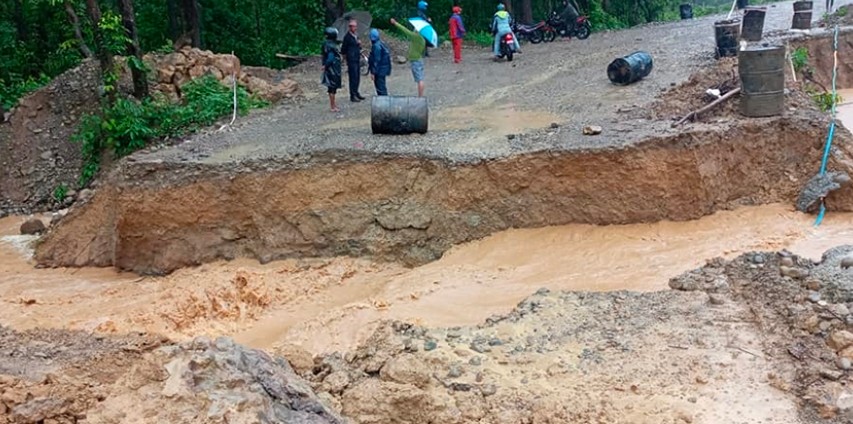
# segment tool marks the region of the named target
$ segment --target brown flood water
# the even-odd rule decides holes
[[[183,270],[162,278],[143,278],[106,269],[34,269],[12,244],[21,237],[13,235],[24,218],[13,217],[0,220],[0,298],[0,323],[18,328],[53,327],[103,331],[159,331],[175,338],[228,334],[243,343],[262,348],[273,348],[282,343],[294,343],[313,353],[347,348],[367,336],[379,319],[402,319],[434,326],[473,325],[496,313],[505,313],[537,289],[608,291],[619,290],[651,291],[668,289],[668,279],[718,256],[732,257],[746,251],[786,249],[817,260],[826,248],[853,241],[853,214],[829,213],[820,227],[813,227],[814,217],[801,214],[784,205],[768,205],[721,212],[695,221],[611,226],[573,225],[505,231],[452,249],[438,261],[413,269],[350,258],[281,261],[263,265],[251,260],[220,262]],[[233,281],[240,276],[250,282],[248,289],[236,289]]]

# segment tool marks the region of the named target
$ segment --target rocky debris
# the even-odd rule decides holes
[[[296,375],[284,359],[272,357],[261,351],[243,347],[226,338],[211,340],[203,337],[181,344],[171,344],[156,336],[132,335],[113,338],[59,330],[18,333],[0,327],[0,423],[58,423],[85,422],[94,424],[167,422],[171,423],[222,422],[283,422],[297,424],[342,424],[346,422],[319,399],[306,382]]]
[[[210,51],[189,47],[185,47],[178,51],[161,56],[150,54],[145,56],[145,60],[155,72],[157,79],[154,89],[174,98],[181,97],[181,87],[188,82],[203,75],[211,75],[224,84],[230,86],[232,77],[236,76],[239,83],[251,93],[271,102],[276,102],[301,95],[301,91],[298,85],[294,80],[286,78],[283,72],[260,67],[241,67],[240,59],[233,55],[225,54],[215,54]]]
[[[101,87],[97,62],[92,60],[85,60],[78,67],[71,69],[56,77],[47,85],[23,97],[8,117],[9,125],[0,125],[0,209],[11,210],[15,213],[30,213],[35,210],[42,210],[64,207],[53,199],[53,193],[58,186],[74,187],[78,181],[82,158],[79,144],[69,141],[83,116],[95,112],[100,105]],[[119,92],[124,93],[133,92],[130,78],[123,74],[119,81]]]
[[[160,348],[149,358],[155,366],[162,366],[168,375],[152,378],[146,370],[132,371],[124,378],[135,381],[139,388],[105,401],[91,415],[94,422],[120,416],[130,421],[143,422],[234,422],[284,422],[298,424],[337,424],[345,422],[317,398],[310,387],[296,375],[284,359],[272,357],[261,351],[247,348],[236,344],[228,338],[208,339],[201,338],[188,343]],[[128,401],[140,406],[134,412],[121,411],[121,405]]]
[[[603,130],[601,126],[592,125],[588,125],[583,127],[582,131],[584,135],[596,135],[600,134]]]
[[[796,204],[798,209],[803,212],[813,212],[821,200],[831,192],[839,189],[845,184],[849,184],[851,179],[847,173],[843,172],[830,171],[822,175],[818,174],[812,177],[803,188],[799,196]]]
[[[406,56],[398,55],[395,58],[396,63],[399,64],[403,64],[407,63],[408,60]]]
[[[729,285],[728,278],[725,272],[725,261],[721,258],[716,258],[707,262],[705,266],[688,272],[669,280],[669,285],[671,289],[685,291],[704,291],[710,293],[723,293],[729,290]]]
[[[831,303],[846,303],[853,302],[853,272],[842,267],[842,262],[850,256],[853,252],[853,245],[844,245],[830,249],[823,254],[820,263],[811,267],[810,272],[811,276],[821,282],[820,292],[824,300]]]
[[[46,227],[41,220],[36,218],[32,218],[23,223],[20,227],[20,234],[25,235],[35,235],[40,234],[46,231]]]

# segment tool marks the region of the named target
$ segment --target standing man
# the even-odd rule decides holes
[[[432,20],[428,17],[427,12],[428,3],[424,0],[420,0],[417,5],[417,13],[419,17],[432,24]],[[428,46],[426,46],[424,50],[424,57],[429,57]]]
[[[450,34],[454,55],[454,63],[461,63],[461,56],[462,40],[466,32],[461,16],[462,8],[458,6],[454,6],[452,9],[453,14],[451,16],[449,22]]]
[[[372,47],[368,62],[369,67],[369,71],[374,82],[377,96],[387,96],[388,94],[386,83],[386,78],[391,72],[391,62],[390,51],[380,39],[380,33],[376,28],[370,30],[370,39],[372,43]]]
[[[357,20],[350,20],[348,23],[348,32],[344,37],[341,52],[345,58],[348,70],[350,98],[351,102],[359,102],[366,99],[359,94],[360,74],[359,72],[361,55],[361,46],[357,36]]]
[[[417,83],[418,93],[419,97],[423,97],[425,89],[424,78],[424,65],[423,60],[426,43],[425,39],[419,34],[398,23],[395,19],[391,18],[390,22],[409,38],[409,48],[407,58],[411,65],[412,74],[415,82]]]

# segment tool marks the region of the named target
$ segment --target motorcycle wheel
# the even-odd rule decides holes
[[[556,33],[557,32],[552,29],[548,29],[548,30],[543,31],[543,41],[546,42],[552,42],[556,39],[557,35]]]
[[[366,76],[369,74],[369,70],[368,61],[362,56],[360,60],[359,66],[359,70],[361,75]]]
[[[513,60],[513,54],[514,54],[512,50],[508,50],[506,56],[508,62],[512,62]]]
[[[544,35],[542,31],[538,29],[532,32],[529,36],[529,41],[533,44],[537,44],[543,41]]]
[[[590,36],[591,30],[591,29],[588,23],[587,23],[578,28],[577,31],[576,36],[579,40],[583,40],[588,38]]]

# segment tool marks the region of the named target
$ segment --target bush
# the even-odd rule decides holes
[[[13,79],[7,82],[0,78],[0,103],[5,110],[9,110],[16,105],[20,98],[34,91],[50,82],[50,80],[45,74],[37,78],[28,78],[24,79],[13,75]]]
[[[88,115],[83,118],[79,129],[72,137],[73,141],[80,142],[84,163],[79,182],[81,187],[89,183],[99,170],[101,155],[106,152],[111,153],[116,157],[122,157],[147,146],[151,141],[167,137],[181,136],[213,124],[217,120],[232,113],[233,107],[233,91],[219,82],[216,78],[208,75],[194,80],[183,86],[183,98],[181,103],[173,103],[162,97],[152,97],[140,102],[134,99],[119,99],[112,105],[103,108],[99,114]],[[238,87],[237,94],[238,113],[243,116],[251,109],[266,106],[266,102],[250,96],[242,87]]]
[[[470,32],[465,34],[465,40],[472,42],[479,46],[489,47],[494,45],[494,37],[491,33],[484,31],[477,31],[475,32]]]

